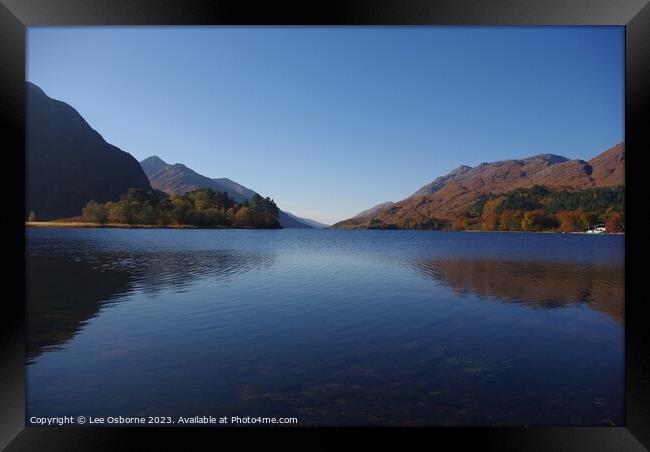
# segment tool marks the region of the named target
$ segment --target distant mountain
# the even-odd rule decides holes
[[[160,190],[168,194],[183,193],[202,188],[209,188],[215,191],[226,192],[235,202],[242,202],[246,200],[250,200],[256,192],[228,178],[218,178],[212,179],[202,175],[181,163],[171,164],[167,163],[157,156],[145,158],[140,164],[154,189]],[[312,228],[317,227],[310,224],[313,220],[304,219],[280,210],[278,219],[283,228]]]
[[[140,162],[140,166],[141,166],[146,175],[152,175],[157,173],[169,165],[157,156],[152,156],[145,159]]]
[[[214,180],[200,174],[180,163],[174,164],[169,164],[165,162],[157,156],[153,156],[144,160],[140,163],[153,188],[160,190],[168,194],[183,193],[195,190],[201,188],[210,188],[216,191],[227,191],[231,197],[238,203],[250,198],[255,193],[251,191],[249,197],[244,196],[236,191],[232,193],[225,189],[223,185]]]
[[[301,223],[307,224],[313,228],[318,229],[322,229],[327,228],[330,226],[329,225],[313,220],[297,216],[288,212],[282,212],[284,213],[289,217]]]
[[[430,217],[446,220],[452,220],[459,210],[468,206],[478,199],[481,195],[506,193],[518,188],[529,188],[540,184],[556,190],[573,190],[597,187],[612,187],[624,184],[624,171],[625,155],[624,144],[621,143],[586,162],[582,160],[570,160],[564,157],[552,154],[542,154],[527,158],[484,163],[475,167],[461,166],[423,186],[409,197],[397,203],[380,205],[363,212],[348,220],[337,223],[332,227],[365,227],[373,217],[386,224],[392,224],[415,217]]]
[[[215,178],[217,179],[212,179],[218,186],[222,187],[222,191],[229,193],[230,197],[239,202],[245,200],[250,200],[255,193],[254,191],[230,179],[226,178]]]
[[[26,204],[25,213],[34,211],[38,220],[46,220],[79,215],[87,202],[93,200],[100,202],[115,201],[131,187],[152,190],[149,182],[142,168],[130,154],[106,142],[99,133],[94,130],[74,108],[63,102],[50,98],[35,84],[27,82],[26,135],[27,170]]]
[[[280,210],[279,214],[278,219],[280,223],[283,228],[294,228],[309,229],[313,229],[314,227],[303,222],[297,219],[298,218],[287,212]]]

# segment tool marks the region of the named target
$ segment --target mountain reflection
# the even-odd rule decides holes
[[[180,290],[201,280],[213,279],[224,281],[236,274],[271,265],[274,261],[272,256],[253,255],[226,251],[179,251],[141,252],[107,251],[88,248],[73,252],[64,250],[41,251],[33,253],[27,257],[27,355],[29,361],[48,349],[60,346],[74,337],[83,327],[88,320],[96,316],[104,304],[123,300],[122,296],[136,290],[152,294],[162,290]]]
[[[624,320],[624,272],[622,266],[588,265],[584,264],[485,260],[441,260],[439,261],[417,261],[410,264],[419,273],[431,278],[461,294],[472,293],[483,298],[496,299],[508,303],[521,303],[528,306],[549,309],[584,302],[594,309],[606,314],[622,325]]]

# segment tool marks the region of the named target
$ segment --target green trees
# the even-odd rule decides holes
[[[200,189],[168,197],[154,192],[147,192],[137,189],[131,189],[117,202],[110,202],[103,204],[91,201],[83,208],[82,215],[86,221],[103,224],[110,223],[157,225],[192,225],[202,227],[228,227],[277,228],[281,227],[278,220],[279,210],[273,199],[262,197],[256,194],[251,201],[239,205],[229,198],[228,194],[207,189]]]
[[[191,200],[187,195],[173,195],[169,198],[170,204],[168,212],[169,219],[176,224],[192,224],[194,219],[191,212],[194,206]]]
[[[276,204],[269,197],[263,198],[258,194],[256,192],[251,199],[249,207],[250,213],[250,221],[255,227],[274,228],[279,226],[278,220],[279,210]]]
[[[557,229],[556,228],[560,225],[557,219],[550,215],[545,214],[542,210],[531,211],[525,212],[521,220],[521,230],[526,231],[540,231]]]
[[[386,226],[387,229],[406,229],[429,230],[441,230],[450,228],[450,223],[446,220],[433,217],[429,215],[421,214],[416,214],[414,216],[402,219],[395,224],[391,224]]]
[[[481,218],[480,227],[485,230],[532,231],[557,230],[567,232],[581,232],[592,228],[599,222],[606,221],[617,214],[620,218],[612,221],[611,230],[624,230],[624,187],[593,188],[573,191],[555,191],[539,185],[526,189],[516,189],[508,193],[496,195],[484,195],[462,212],[458,213],[453,226],[459,230],[472,225],[471,219],[477,216]]]
[[[156,224],[160,214],[158,207],[159,198],[156,194],[139,189],[131,188],[126,194],[121,197],[120,201],[114,203],[108,202],[104,204],[100,204],[93,201],[88,202],[82,211],[82,216],[88,221],[104,224],[108,222],[112,223],[135,224]]]
[[[397,219],[391,224],[385,224],[379,219],[366,220],[368,229],[435,229],[506,231],[529,231],[533,232],[546,231],[581,232],[594,228],[597,224],[606,222],[612,219],[609,231],[624,231],[624,186],[593,188],[572,191],[552,189],[542,185],[537,185],[529,188],[520,188],[504,193],[482,195],[469,205],[465,205],[454,212],[449,220],[435,218],[436,211],[417,211]],[[353,225],[350,219],[345,222]]]

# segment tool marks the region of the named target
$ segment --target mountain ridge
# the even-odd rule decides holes
[[[361,212],[353,217],[354,219],[359,218],[370,218],[379,214],[383,212],[394,205],[396,204],[392,201],[388,201],[376,205],[372,207]]]
[[[147,177],[136,159],[129,153],[107,142],[83,117],[74,107],[62,101],[51,98],[39,86],[26,81],[27,106],[26,111],[26,169],[27,176],[25,213],[34,212],[38,220],[48,220],[79,215],[84,205],[91,200],[100,202],[117,201],[130,187],[152,190]]]
[[[170,195],[179,193],[183,193],[202,188],[209,188],[215,191],[226,192],[235,202],[249,201],[256,192],[228,178],[210,178],[201,174],[181,163],[169,164],[159,157],[155,155],[143,159],[140,164],[153,188],[160,190]],[[308,224],[314,220],[303,219],[280,209],[278,220],[283,228],[314,228],[315,226]]]
[[[577,159],[571,160],[555,154],[540,154],[520,159],[501,160],[489,163],[485,162],[473,167],[462,165],[424,185],[410,196],[369,217],[362,212],[354,217],[337,223],[332,227],[366,227],[366,220],[374,219],[385,224],[391,224],[418,216],[423,217],[433,217],[450,222],[461,208],[466,207],[483,195],[504,193],[520,188],[529,188],[540,184],[556,190],[569,190],[624,185],[624,143],[620,143],[597,155],[588,161]]]

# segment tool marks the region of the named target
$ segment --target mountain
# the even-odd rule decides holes
[[[430,183],[422,187],[411,196],[425,196],[435,192],[441,189],[448,181],[456,178],[464,174],[472,168],[468,166],[462,165],[445,175],[438,177]]]
[[[152,156],[143,160],[140,164],[154,189],[160,190],[168,194],[183,193],[202,188],[209,188],[215,191],[226,192],[235,201],[240,203],[246,200],[250,200],[256,192],[228,178],[218,178],[212,179],[202,175],[181,163],[171,164],[167,163],[157,156]],[[308,224],[314,220],[302,219],[296,216],[280,210],[278,220],[283,228],[309,228],[318,227]]]
[[[82,209],[89,200],[100,202],[115,201],[131,187],[152,190],[149,181],[137,160],[128,153],[106,142],[99,133],[94,130],[74,108],[63,102],[50,98],[35,84],[27,82],[26,136],[27,169],[26,206],[25,213],[34,211],[38,220],[46,220],[80,215]]]
[[[592,159],[588,162],[592,169],[591,176],[603,186],[614,186],[624,184],[625,155],[624,144],[618,145]]]
[[[151,175],[157,173],[168,165],[167,163],[157,156],[152,156],[147,158],[140,162],[140,166],[141,166],[146,175]]]
[[[298,218],[287,212],[280,210],[278,220],[283,228],[294,228],[309,229],[313,229],[314,227],[303,222],[297,219]]]
[[[382,213],[389,208],[396,204],[391,201],[387,202],[381,203],[361,212],[353,217],[353,218],[357,219],[362,218],[372,218]]]
[[[196,172],[184,165],[179,163],[175,164],[169,164],[165,162],[157,156],[153,156],[143,160],[140,164],[153,188],[160,190],[168,194],[183,193],[195,190],[201,188],[209,188],[215,191],[227,191],[222,185],[211,179]],[[238,203],[250,198],[243,196],[239,192],[229,193],[230,197]],[[250,197],[255,193],[251,191]]]
[[[429,217],[451,221],[459,211],[476,201],[481,195],[506,193],[518,188],[529,188],[539,184],[555,190],[573,190],[600,187],[613,187],[624,184],[625,149],[623,142],[595,157],[587,162],[582,160],[570,160],[564,157],[552,154],[542,154],[522,159],[507,160],[481,164],[473,167],[463,165],[423,186],[409,197],[395,204],[381,204],[350,219],[337,223],[332,227],[365,227],[373,217],[386,224],[392,224],[416,217]]]
[[[216,179],[211,179],[219,186],[223,188],[220,191],[229,193],[230,197],[238,202],[242,202],[245,200],[250,200],[255,193],[254,191],[230,179],[226,178],[218,178]]]
[[[324,229],[329,227],[329,225],[313,220],[297,216],[288,212],[282,212],[284,213],[289,217],[301,223],[307,224],[313,228],[318,229]]]

